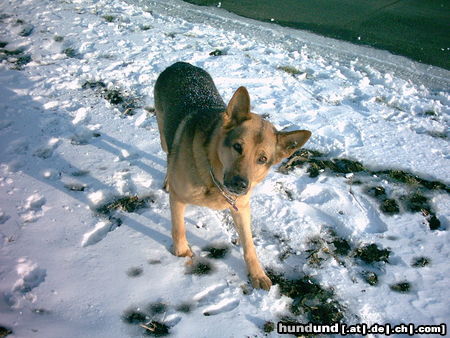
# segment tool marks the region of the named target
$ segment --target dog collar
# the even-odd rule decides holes
[[[211,167],[210,168],[209,170],[212,181],[221,193],[225,199],[232,207],[237,213],[239,210],[236,205],[236,200],[237,198],[232,196],[226,192],[222,186],[222,185],[215,177]]]

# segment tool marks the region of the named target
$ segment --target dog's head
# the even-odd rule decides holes
[[[218,147],[218,156],[223,168],[223,177],[219,177],[227,190],[234,195],[244,195],[255,185],[264,179],[272,165],[279,163],[282,159],[288,157],[307,142],[311,135],[310,131],[302,130],[287,132],[278,132],[274,126],[259,115],[250,112],[250,97],[245,87],[240,87],[234,94],[228,105],[223,117],[223,122]]]

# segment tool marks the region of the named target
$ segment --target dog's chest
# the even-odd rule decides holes
[[[186,203],[206,207],[217,210],[222,210],[230,207],[230,206],[225,199],[218,189],[214,187],[198,186],[190,186],[189,189],[184,189],[181,197]]]

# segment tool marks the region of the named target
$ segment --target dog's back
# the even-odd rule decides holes
[[[165,140],[161,139],[164,150],[169,153],[171,152],[173,143],[177,129],[180,124],[187,116],[191,116],[189,124],[199,131],[208,131],[216,122],[220,118],[220,114],[227,108],[216,88],[210,75],[202,69],[183,62],[177,62],[162,72],[156,82],[154,91],[155,105],[160,133],[164,135]]]

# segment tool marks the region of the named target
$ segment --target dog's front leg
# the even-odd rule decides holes
[[[240,207],[238,212],[231,210],[232,216],[234,220],[236,228],[238,232],[241,244],[243,245],[244,253],[244,257],[250,277],[253,287],[269,290],[272,284],[270,280],[265,273],[257,257],[253,241],[251,229],[251,223],[250,206],[248,205],[244,207]]]
[[[186,235],[184,219],[184,215],[186,204],[180,201],[172,190],[170,190],[169,195],[171,211],[172,227],[173,253],[177,256],[185,257],[187,256],[192,258],[193,254],[189,247]]]

